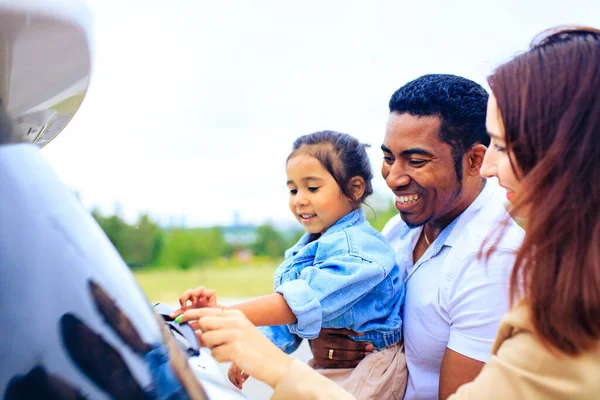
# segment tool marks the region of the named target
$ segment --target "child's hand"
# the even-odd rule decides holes
[[[238,389],[242,389],[242,387],[246,380],[248,379],[249,375],[245,374],[236,364],[232,363],[229,369],[228,374],[229,379]]]
[[[186,310],[190,308],[219,307],[215,292],[202,286],[194,289],[190,289],[184,292],[182,296],[179,298],[180,308],[174,311],[171,317],[174,318],[181,314]]]

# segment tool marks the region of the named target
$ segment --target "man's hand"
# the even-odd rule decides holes
[[[361,334],[345,329],[326,329],[321,330],[318,338],[309,341],[315,364],[319,368],[354,368],[368,354],[374,350],[374,346],[368,342],[360,342],[352,340],[347,336],[360,336]]]

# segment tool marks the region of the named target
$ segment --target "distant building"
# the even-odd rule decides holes
[[[235,246],[246,246],[251,244],[255,242],[257,238],[257,227],[253,225],[236,225],[234,226],[227,226],[221,227],[224,237],[225,241],[229,244]]]
[[[238,261],[243,263],[247,263],[251,261],[252,261],[253,255],[252,251],[251,251],[247,249],[241,249],[234,252],[234,258]]]

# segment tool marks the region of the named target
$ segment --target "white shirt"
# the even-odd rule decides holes
[[[396,252],[397,261],[406,285],[406,297],[403,311],[404,343],[409,376],[405,399],[437,399],[441,361],[446,347],[468,357],[484,362],[488,360],[493,342],[501,318],[508,309],[508,283],[516,252],[522,241],[524,232],[508,215],[505,209],[502,190],[494,181],[488,181],[485,187],[475,200],[464,212],[445,228],[417,262],[413,264],[413,251],[423,227],[409,228],[398,215],[388,222],[382,232]],[[488,260],[478,256],[485,242],[485,249],[492,245],[498,246]],[[496,244],[499,225],[505,219],[508,225],[500,241]]]

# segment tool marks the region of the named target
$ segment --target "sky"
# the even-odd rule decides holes
[[[376,194],[370,204],[381,205],[393,197],[380,175],[382,142],[388,111],[387,104],[393,92],[407,82],[426,73],[449,73],[465,76],[487,87],[485,78],[500,64],[526,48],[533,37],[545,28],[564,23],[588,24],[600,28],[600,1],[577,0],[437,1],[377,1],[343,0],[288,2],[277,0],[170,0],[88,0],[94,19],[94,55],[91,84],[82,106],[69,125],[42,153],[64,182],[78,194],[87,209],[96,208],[107,214],[117,211],[131,223],[144,212],[164,225],[202,226],[268,222],[286,226],[295,222],[288,208],[285,163],[295,137],[327,128],[348,133],[371,145],[369,152],[375,177],[373,182]]]

